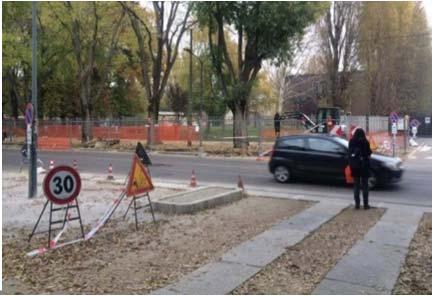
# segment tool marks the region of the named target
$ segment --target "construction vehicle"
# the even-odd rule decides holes
[[[330,133],[335,127],[340,129],[342,134],[345,134],[346,124],[343,122],[341,122],[341,116],[343,112],[340,108],[334,107],[322,107],[317,109],[315,122],[305,114],[298,111],[294,111],[286,112],[281,116],[281,120],[288,119],[296,119],[301,121],[303,126],[310,132],[315,133]]]

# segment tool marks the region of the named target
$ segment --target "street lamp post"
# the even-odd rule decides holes
[[[199,152],[201,156],[203,152],[202,139],[202,124],[203,104],[203,65],[204,63],[202,59],[198,56],[193,53],[191,49],[187,48],[183,49],[190,54],[192,56],[193,56],[199,61],[200,65],[200,106],[199,125]]]
[[[30,122],[31,128],[31,133],[27,136],[31,139],[28,139],[28,144],[30,144],[29,163],[29,186],[28,197],[33,198],[37,196],[37,176],[36,172],[37,168],[37,153],[36,149],[37,139],[37,118],[38,114],[37,101],[37,25],[36,21],[37,15],[37,6],[36,2],[32,2],[32,95],[33,115]]]
[[[187,146],[190,147],[192,146],[191,137],[191,133],[190,128],[192,124],[192,103],[193,99],[192,88],[192,72],[193,68],[192,65],[193,37],[193,32],[191,28],[190,33],[190,49],[189,74],[189,92],[187,108],[187,115],[188,137]]]

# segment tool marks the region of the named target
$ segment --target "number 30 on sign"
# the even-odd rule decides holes
[[[65,204],[70,202],[74,200],[78,195],[80,191],[81,187],[81,180],[79,175],[76,170],[71,167],[67,166],[58,166],[51,170],[46,176],[44,180],[43,185],[44,192],[47,198],[51,201],[56,204]]]

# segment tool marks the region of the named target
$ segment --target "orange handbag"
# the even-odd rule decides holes
[[[346,165],[345,171],[345,175],[346,183],[349,184],[353,184],[354,182],[354,180],[351,173],[351,169],[349,165],[347,167]]]

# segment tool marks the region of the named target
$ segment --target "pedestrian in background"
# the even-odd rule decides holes
[[[349,164],[351,171],[352,176],[354,180],[354,192],[355,208],[358,209],[360,208],[360,188],[362,189],[363,201],[363,205],[365,210],[370,209],[368,197],[369,193],[368,183],[368,179],[370,175],[370,157],[372,153],[370,146],[363,129],[357,128],[355,131],[354,135],[349,142]]]
[[[278,112],[277,112],[274,117],[274,124],[275,134],[278,139],[280,135],[280,124],[281,118]]]

